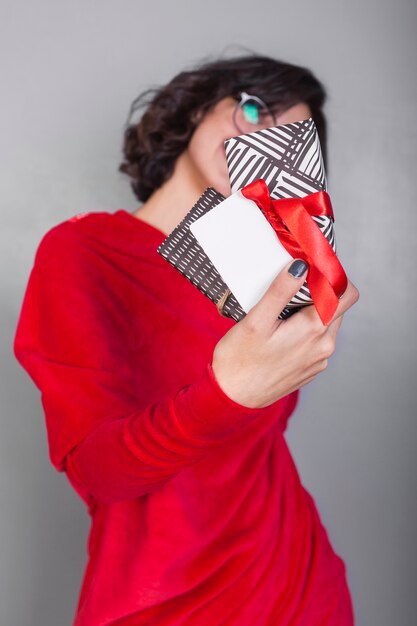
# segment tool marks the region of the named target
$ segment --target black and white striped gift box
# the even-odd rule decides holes
[[[261,178],[266,182],[272,199],[293,198],[302,198],[309,194],[328,190],[322,154],[317,131],[314,121],[310,119],[266,129],[228,139],[225,143],[226,156],[232,192],[236,192],[250,183]],[[299,307],[313,303],[306,283],[282,312],[281,317],[285,317]],[[312,217],[336,253],[336,245],[332,218],[324,216]]]

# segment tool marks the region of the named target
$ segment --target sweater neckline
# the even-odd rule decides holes
[[[127,219],[133,224],[142,228],[143,227],[148,230],[152,232],[156,235],[161,239],[166,239],[169,235],[155,226],[151,224],[136,216],[124,209],[120,209],[115,213]]]

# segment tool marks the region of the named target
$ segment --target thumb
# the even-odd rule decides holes
[[[248,313],[242,321],[246,320],[259,330],[267,333],[276,329],[277,319],[282,310],[299,290],[305,281],[308,265],[306,262],[300,259],[296,259],[283,268],[273,281],[261,299]]]

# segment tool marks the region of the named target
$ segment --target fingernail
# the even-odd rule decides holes
[[[298,259],[297,258],[291,265],[288,270],[288,271],[293,277],[298,278],[302,277],[305,272],[306,272],[308,268],[308,264],[302,260]]]

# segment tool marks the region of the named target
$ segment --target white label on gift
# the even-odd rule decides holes
[[[190,225],[190,229],[246,313],[259,301],[279,271],[293,258],[281,244],[275,232],[254,201],[246,199],[240,191],[233,194]]]

